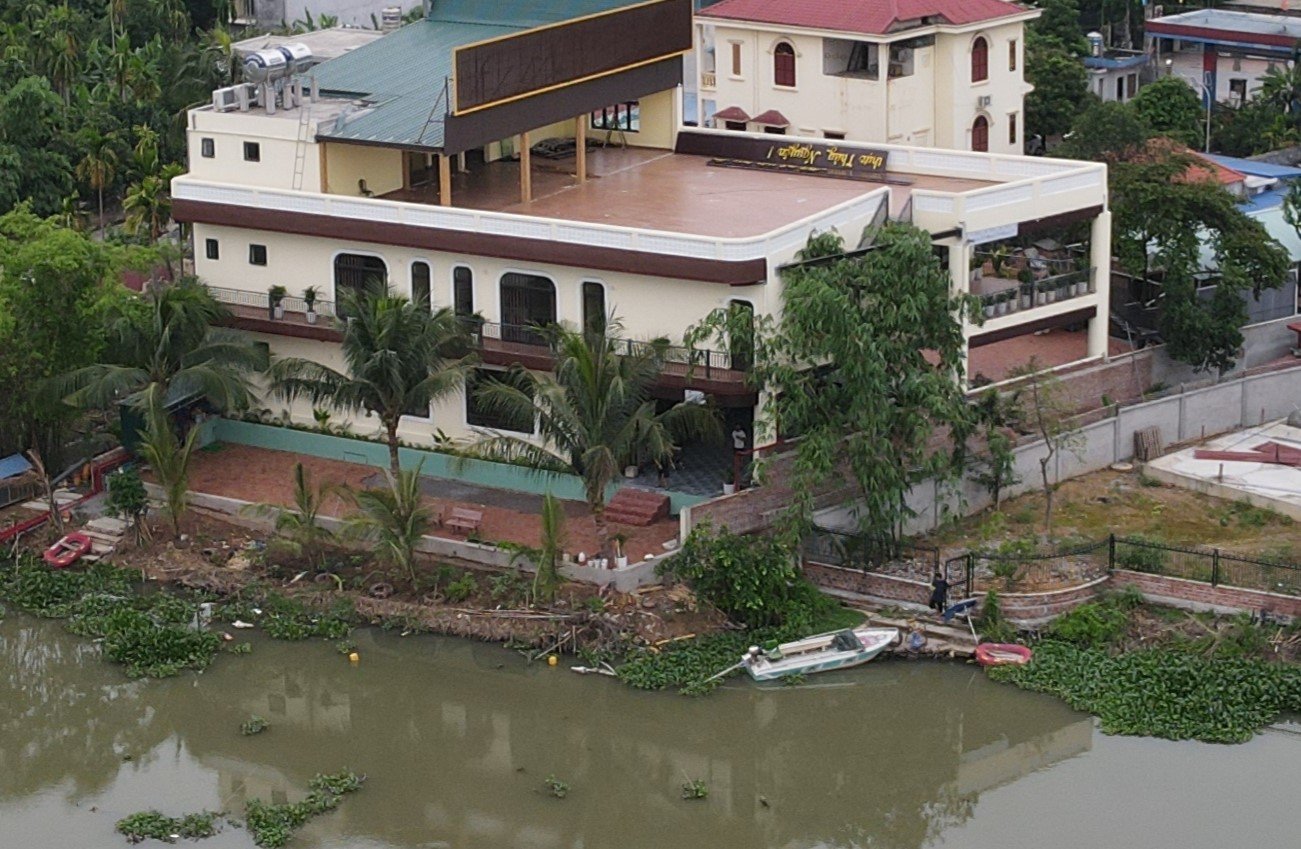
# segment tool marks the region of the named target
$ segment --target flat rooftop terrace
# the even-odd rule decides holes
[[[520,202],[520,162],[505,160],[472,166],[471,172],[452,175],[452,205],[461,208],[624,227],[641,228],[721,238],[758,237],[844,204],[889,188],[891,213],[899,213],[914,189],[962,192],[997,184],[993,181],[909,174],[888,174],[908,184],[844,179],[709,165],[709,157],[638,148],[594,148],[588,150],[588,180],[580,185],[575,176],[575,158],[544,159],[534,154],[531,168],[533,200]],[[385,199],[437,205],[438,187],[428,185],[387,193]]]

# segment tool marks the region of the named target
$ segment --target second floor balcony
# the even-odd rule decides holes
[[[336,303],[317,299],[309,306],[303,298],[286,296],[275,309],[266,293],[212,286],[207,286],[209,292],[231,312],[231,325],[247,331],[336,343],[343,341],[345,319],[339,317]],[[744,353],[692,348],[621,338],[615,344],[627,354],[640,353],[653,344],[660,349],[661,362],[658,388],[667,391],[694,390],[725,398],[752,403],[756,394],[749,382],[748,359]],[[477,315],[461,318],[476,355],[485,364],[501,366],[521,366],[534,370],[548,370],[554,361],[554,353],[549,338],[540,326],[486,321]]]

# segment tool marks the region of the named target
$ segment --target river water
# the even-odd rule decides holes
[[[129,681],[91,645],[54,624],[12,615],[0,625],[0,848],[92,849],[127,845],[112,829],[118,817],[152,807],[174,816],[201,809],[242,812],[245,798],[297,801],[314,773],[350,768],[370,776],[364,788],[300,831],[290,846],[389,849],[423,847],[601,849],[883,847],[1051,848],[1297,846],[1301,833],[1301,728],[1269,730],[1244,746],[1220,746],[1104,736],[1083,716],[1053,699],[990,683],[973,666],[887,660],[794,688],[760,689],[738,680],[705,699],[635,692],[612,680],[527,664],[516,654],[489,644],[358,631],[360,663],[354,666],[324,643],[290,644],[257,639],[251,656],[221,656],[207,673],[160,681]],[[206,849],[252,846],[245,831],[230,828],[201,844]],[[685,775],[707,782],[709,799],[689,802],[679,798]],[[261,736],[243,737],[238,725],[255,713],[273,724]],[[564,801],[546,795],[542,781],[552,773],[572,786]]]

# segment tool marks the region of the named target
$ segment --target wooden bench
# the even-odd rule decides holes
[[[483,512],[464,508],[454,508],[443,521],[444,525],[451,530],[467,534],[479,531],[483,519]]]

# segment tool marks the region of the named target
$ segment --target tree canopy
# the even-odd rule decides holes
[[[1130,103],[1137,118],[1143,122],[1154,135],[1163,136],[1193,148],[1200,149],[1204,146],[1206,110],[1198,93],[1181,78],[1173,76],[1164,76],[1142,87]]]
[[[813,238],[796,263],[783,270],[781,323],[763,320],[756,322],[754,382],[769,394],[768,423],[784,435],[798,435],[790,481],[794,496],[787,517],[792,532],[801,532],[811,521],[817,495],[829,480],[845,480],[854,485],[859,530],[873,539],[895,538],[901,523],[912,514],[905,501],[909,490],[923,480],[954,474],[955,450],[932,450],[932,437],[948,428],[960,447],[974,422],[960,383],[965,368],[962,318],[973,313],[971,298],[951,293],[949,276],[932,250],[930,234],[906,224],[890,223],[879,230],[870,249],[845,254],[840,236],[826,235]],[[729,316],[719,312],[691,335],[694,342],[725,326]]]

